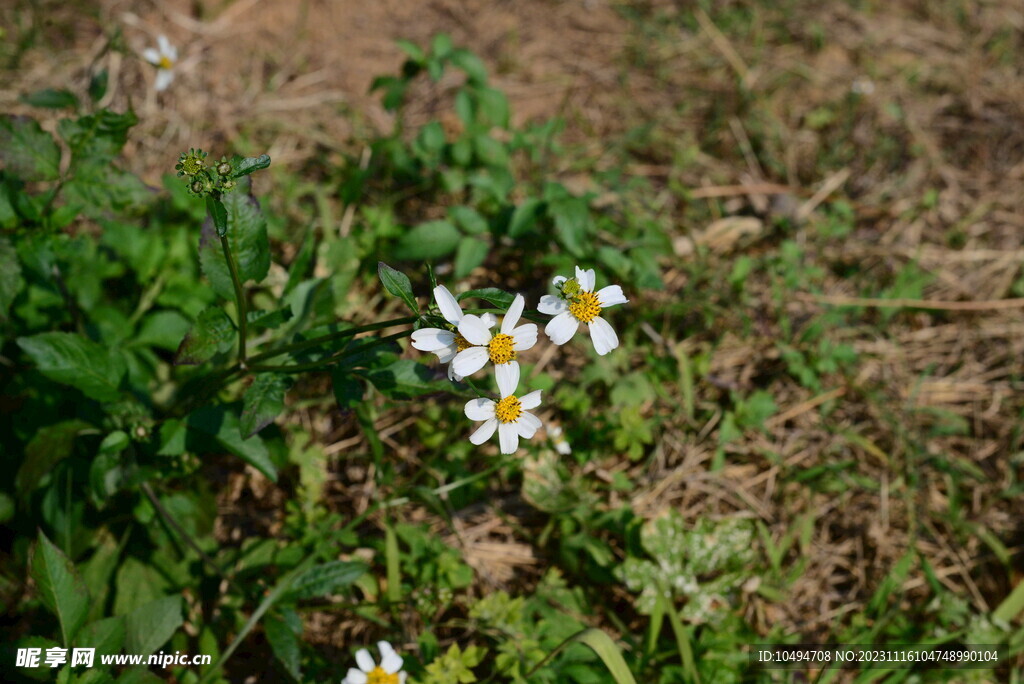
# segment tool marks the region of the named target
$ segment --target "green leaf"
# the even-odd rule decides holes
[[[73,108],[77,108],[78,104],[78,100],[76,96],[69,91],[47,88],[19,97],[21,101],[32,106],[36,107],[52,109]]]
[[[466,73],[469,82],[475,85],[485,85],[487,81],[487,70],[483,62],[480,58],[470,51],[465,49],[458,49],[451,52],[448,58],[452,64],[461,69]]]
[[[42,130],[37,122],[25,116],[6,115],[0,118],[0,158],[4,163],[8,172],[25,181],[42,181],[55,180],[59,175],[61,151],[50,134]]]
[[[490,166],[497,166],[501,167],[506,166],[509,162],[509,158],[508,151],[505,145],[492,137],[488,134],[484,133],[474,137],[472,141],[474,153],[481,163]]]
[[[442,59],[448,56],[453,51],[453,45],[451,37],[447,34],[443,33],[439,33],[432,39],[431,48],[432,56],[436,58]]]
[[[108,70],[104,69],[91,76],[88,92],[90,98],[93,102],[97,102],[103,98],[107,91],[109,76]]]
[[[498,308],[508,309],[516,296],[513,294],[497,288],[490,287],[465,291],[456,295],[456,300],[460,302],[465,299],[473,297],[484,299]]]
[[[191,327],[190,321],[177,311],[169,310],[152,312],[144,318],[139,330],[131,344],[136,345],[152,346],[170,351],[177,351],[183,338],[187,334]]]
[[[332,369],[332,384],[335,397],[340,408],[344,410],[351,410],[362,400],[364,392],[364,383],[351,374],[350,368],[337,366]]]
[[[521,236],[532,228],[536,222],[538,215],[544,204],[542,200],[535,198],[528,198],[517,206],[513,212],[509,223],[508,230],[509,235],[514,238]]]
[[[284,409],[284,401],[285,395],[292,382],[287,375],[271,373],[261,373],[256,375],[254,381],[245,392],[240,427],[241,433],[245,438],[249,438],[271,423]]]
[[[232,347],[236,330],[234,324],[225,312],[217,306],[211,306],[202,311],[178,348],[174,361],[175,365],[189,365],[198,364],[209,360],[218,352],[226,352]]]
[[[264,632],[274,654],[295,680],[301,681],[301,658],[300,639],[303,629],[301,620],[296,612],[290,608],[283,608],[280,616],[273,614],[268,614],[264,621]]]
[[[68,203],[63,209],[66,213],[62,220],[69,221],[75,217],[79,211],[90,218],[106,218],[111,210],[122,211],[146,204],[155,196],[139,178],[128,172],[108,164],[100,166],[88,165],[79,168],[72,179],[67,182],[63,189],[63,196]]]
[[[508,128],[510,116],[508,101],[504,93],[499,90],[491,88],[480,88],[475,92],[479,103],[479,109],[483,123],[487,127]]]
[[[104,109],[92,115],[82,116],[75,119],[63,119],[58,122],[58,133],[72,149],[72,168],[77,173],[83,167],[90,167],[94,172],[99,168],[112,162],[120,152],[127,140],[128,131],[138,122],[137,116],[131,111],[121,114]]]
[[[468,234],[475,235],[486,233],[488,229],[488,222],[481,214],[472,207],[461,205],[449,207],[448,212],[449,216],[461,230]]]
[[[553,656],[559,651],[571,643],[576,642],[585,644],[595,652],[607,668],[617,684],[637,684],[625,661],[621,650],[611,638],[602,630],[595,628],[588,628],[572,636],[557,647],[549,657]]]
[[[91,398],[107,402],[117,400],[121,395],[119,387],[127,368],[121,350],[103,346],[74,333],[48,332],[17,339],[18,344],[33,360],[42,374],[52,380],[75,387]]]
[[[572,197],[552,202],[548,206],[548,212],[554,219],[556,231],[561,242],[571,254],[578,257],[584,255],[585,251],[584,246],[587,240],[587,234],[592,224],[588,204],[583,198]]]
[[[258,170],[262,170],[268,168],[271,162],[271,158],[267,154],[263,154],[258,157],[236,158],[232,160],[232,165],[234,169],[233,177],[237,178],[248,175]]]
[[[227,213],[227,239],[242,283],[249,281],[261,282],[269,271],[270,255],[266,221],[255,198],[248,194],[248,181],[240,181],[238,189],[224,196],[223,205]],[[225,299],[234,300],[234,291],[230,273],[219,237],[211,219],[204,223],[200,239],[199,256],[203,272],[208,277],[215,292]]]
[[[293,313],[290,307],[283,308],[271,311],[249,311],[247,315],[248,324],[250,329],[276,329],[288,321],[293,317]]]
[[[425,54],[422,48],[408,40],[402,39],[398,39],[396,42],[397,47],[407,54],[409,58],[418,63],[422,63],[425,59]]]
[[[95,648],[97,653],[110,654],[120,652],[124,645],[125,633],[125,620],[123,616],[115,616],[93,622],[86,625],[80,630],[74,644],[79,647]]]
[[[478,238],[466,236],[460,241],[454,262],[454,274],[456,278],[462,278],[466,276],[475,268],[484,263],[488,254],[490,247],[487,242]]]
[[[409,359],[404,359],[395,362],[386,367],[371,371],[366,374],[371,383],[386,396],[398,399],[408,399],[425,394],[451,390],[451,384],[446,380],[436,379],[434,371],[424,365]]]
[[[385,552],[387,587],[387,599],[393,603],[400,603],[402,596],[400,558],[397,536],[393,526],[388,522],[385,529]]]
[[[454,251],[461,237],[459,232],[452,223],[446,220],[438,220],[420,224],[404,234],[399,240],[394,253],[398,259],[415,260],[436,259],[447,255]]]
[[[296,579],[287,595],[288,600],[299,600],[317,598],[332,595],[355,582],[369,570],[364,563],[356,561],[332,561],[312,567]]]
[[[239,420],[235,413],[224,406],[204,407],[190,414],[187,420],[188,428],[199,433],[212,437],[218,445],[252,465],[274,482],[277,482],[277,473],[266,446],[257,435],[246,439],[241,434]]]
[[[125,621],[125,650],[129,652],[148,656],[166,643],[183,624],[182,611],[182,601],[180,596],[169,596],[141,606],[124,617]]]
[[[6,319],[10,308],[15,298],[24,286],[24,280],[22,276],[21,265],[15,249],[9,239],[5,237],[0,237],[0,320]]]
[[[211,196],[207,196],[206,201],[207,211],[213,222],[218,237],[223,237],[227,234],[228,226],[228,220],[227,211],[222,201]]]
[[[59,620],[64,645],[69,646],[87,617],[90,601],[88,590],[69,559],[49,540],[43,532],[39,531],[38,538],[32,559],[30,573],[41,601]]]
[[[405,274],[389,266],[382,261],[378,263],[378,276],[386,290],[394,296],[401,298],[414,313],[418,313],[418,307],[414,296],[412,290],[411,282]]]
[[[428,154],[435,154],[441,151],[445,143],[445,137],[444,130],[440,122],[436,121],[431,121],[422,127],[417,137],[417,141],[420,147]]]

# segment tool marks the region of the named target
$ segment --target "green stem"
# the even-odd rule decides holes
[[[234,288],[237,309],[239,334],[238,357],[239,365],[244,368],[246,359],[247,312],[243,289],[227,237],[223,235],[220,239]]]
[[[411,335],[412,331],[408,330],[383,337],[348,353],[340,353],[318,361],[303,364],[281,365],[264,365],[250,364],[248,370],[255,372],[301,372],[311,370],[318,370],[362,353],[366,350]]]
[[[406,325],[416,321],[417,317],[409,316],[402,318],[351,328],[289,344],[251,357],[250,363],[256,364],[271,358],[285,354],[315,347],[327,342],[357,335],[361,333],[374,331],[398,325]]]

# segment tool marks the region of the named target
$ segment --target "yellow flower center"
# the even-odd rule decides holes
[[[581,291],[581,286],[575,277],[567,280],[562,284],[561,289],[562,292],[566,297],[571,298]]]
[[[161,56],[158,65],[159,69],[169,70],[173,68],[174,63],[169,57],[165,56]]]
[[[597,295],[592,292],[581,292],[569,303],[569,311],[576,319],[584,323],[589,323],[601,313],[602,309],[599,303]]]
[[[509,423],[514,421],[522,414],[522,408],[520,400],[514,396],[508,396],[501,399],[495,406],[495,414],[498,420],[503,423]]]
[[[384,671],[382,667],[378,666],[367,675],[367,684],[399,684],[399,673],[390,674]]]
[[[459,333],[455,333],[455,342],[457,347],[457,351],[460,352],[465,350],[473,346],[468,340]]]
[[[514,349],[514,338],[510,335],[499,333],[492,338],[488,345],[489,357],[491,362],[497,365],[504,364],[516,359],[516,352]]]

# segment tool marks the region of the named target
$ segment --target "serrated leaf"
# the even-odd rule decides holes
[[[74,94],[66,90],[58,90],[50,88],[46,88],[20,97],[21,101],[32,106],[51,109],[74,108],[78,107],[78,99]]]
[[[277,473],[266,446],[257,434],[245,440],[241,434],[239,420],[235,413],[225,406],[203,407],[195,411],[187,417],[187,425],[189,429],[213,438],[218,445],[252,465],[274,482],[277,482]]]
[[[35,583],[40,600],[59,620],[64,645],[69,646],[86,619],[90,602],[88,590],[69,559],[49,540],[43,532],[39,531],[36,545],[31,564],[31,576]]]
[[[24,286],[24,280],[22,276],[21,265],[16,251],[9,239],[0,236],[0,320],[6,319],[10,308],[15,298]]]
[[[510,307],[516,295],[494,287],[490,288],[483,288],[470,290],[460,293],[456,297],[457,301],[461,302],[465,299],[474,297],[484,299],[497,307],[506,309]]]
[[[180,596],[169,596],[141,606],[125,616],[125,650],[130,653],[141,654],[147,656],[163,646],[183,624]]]
[[[403,273],[389,266],[382,261],[378,263],[378,276],[386,290],[391,294],[403,300],[406,304],[414,313],[418,313],[418,307],[413,293],[410,279]]]
[[[148,203],[156,195],[139,178],[132,174],[108,164],[100,166],[91,165],[78,168],[73,178],[66,183],[63,189],[63,197],[69,203],[63,208],[68,214],[63,219],[70,221],[79,211],[90,218],[105,218],[111,210],[122,211]]]
[[[298,600],[322,597],[337,593],[340,589],[350,586],[369,570],[365,564],[357,561],[331,561],[311,568],[296,579],[287,595],[289,600]]]
[[[234,169],[233,177],[237,178],[248,175],[255,171],[268,168],[271,163],[271,159],[268,154],[263,154],[257,157],[249,157],[237,159],[237,161],[233,160],[232,164]]]
[[[414,260],[435,259],[445,256],[454,251],[460,239],[461,235],[453,224],[445,220],[440,220],[423,223],[406,232],[399,240],[395,250],[395,256],[400,259]]]
[[[488,254],[490,247],[487,242],[478,238],[466,236],[460,241],[454,262],[454,274],[456,278],[462,278],[469,274],[473,269],[484,263]]]
[[[447,380],[435,378],[434,372],[426,366],[409,359],[402,359],[382,368],[370,371],[366,376],[372,384],[386,396],[399,399],[408,399],[425,394],[450,390],[451,385]]]
[[[223,205],[227,213],[227,229],[226,238],[238,271],[239,279],[243,284],[251,280],[259,283],[267,276],[270,264],[270,253],[265,219],[255,198],[248,194],[248,180],[240,181],[238,189],[223,196]],[[234,299],[234,291],[230,273],[219,237],[212,221],[208,219],[203,226],[200,241],[199,256],[202,269],[217,294],[226,299]]]
[[[6,115],[0,119],[0,158],[4,163],[8,172],[24,181],[41,181],[54,180],[59,176],[60,150],[50,134],[42,130],[38,123],[29,117]]]
[[[254,381],[245,392],[240,427],[242,437],[249,438],[271,423],[284,409],[284,400],[286,392],[291,385],[291,380],[287,375],[271,373],[261,373],[256,375]]]
[[[510,219],[508,230],[509,235],[514,238],[520,236],[530,230],[536,222],[538,214],[543,207],[544,202],[536,198],[528,198],[515,208]]]
[[[230,349],[235,338],[236,330],[234,324],[225,312],[218,307],[213,306],[205,309],[200,313],[178,348],[174,361],[175,365],[192,365],[207,361],[219,352],[225,352]]]
[[[112,162],[120,152],[127,140],[128,131],[138,122],[137,116],[131,111],[121,114],[105,109],[94,114],[71,119],[63,119],[58,122],[58,133],[72,149],[72,167],[76,173],[83,167],[90,167],[96,169]]]
[[[121,350],[106,347],[74,333],[48,332],[17,339],[18,344],[36,364],[39,371],[49,379],[75,387],[88,396],[99,401],[115,401],[121,396],[119,386],[127,368]]]

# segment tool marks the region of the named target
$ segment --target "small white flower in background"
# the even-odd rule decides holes
[[[475,445],[479,445],[490,439],[497,429],[500,451],[504,454],[512,454],[518,449],[519,438],[530,439],[542,425],[542,421],[526,410],[538,407],[541,402],[541,390],[536,390],[521,397],[516,397],[515,393],[519,380],[519,368],[516,364],[508,374],[496,374],[500,397],[499,401],[483,398],[474,399],[465,404],[465,414],[470,420],[483,421],[482,425],[473,432],[469,439]]]
[[[555,447],[556,451],[560,454],[565,455],[571,454],[572,451],[571,446],[567,440],[563,436],[563,429],[559,426],[547,426],[547,433]]]
[[[359,669],[351,668],[340,684],[405,684],[407,673],[401,670],[403,662],[403,658],[397,654],[389,642],[381,641],[376,644],[381,655],[381,664],[377,665],[367,649],[360,649],[356,654],[356,662]]]
[[[438,285],[432,292],[443,317],[451,325],[451,329],[425,328],[412,332],[412,346],[421,351],[436,353],[442,364],[450,364],[458,353],[473,346],[456,330],[463,318],[461,307],[455,297],[444,286]],[[491,314],[485,314],[479,318],[484,327],[489,330],[496,324],[496,318]],[[450,380],[461,381],[462,375],[456,373],[453,365],[449,365],[448,376]]]
[[[178,56],[177,48],[169,43],[165,35],[159,35],[158,40],[159,49],[148,48],[143,51],[143,57],[150,63],[157,67],[157,73],[155,87],[156,91],[164,91],[174,79],[174,67],[177,62]]]
[[[489,359],[495,366],[495,373],[500,388],[503,377],[507,384],[514,377],[511,387],[513,392],[519,380],[519,366],[516,360],[518,352],[526,351],[534,346],[537,340],[538,330],[536,324],[529,323],[516,327],[525,306],[525,300],[522,295],[517,294],[502,321],[499,333],[492,335],[485,319],[471,314],[464,316],[458,326],[458,331],[472,346],[458,352],[452,363],[455,374],[467,377],[483,368]]]
[[[850,90],[855,94],[870,96],[875,92],[875,85],[873,81],[866,77],[858,77],[852,82]]]
[[[589,325],[593,345],[599,355],[605,355],[617,347],[619,343],[616,333],[609,323],[600,316],[604,308],[628,302],[619,285],[609,285],[594,293],[596,277],[593,269],[584,271],[577,265],[575,278],[569,279],[563,276],[556,276],[552,281],[560,291],[560,296],[542,295],[538,308],[540,312],[556,316],[545,326],[545,332],[555,345],[562,345],[569,341],[577,331],[581,322]]]

